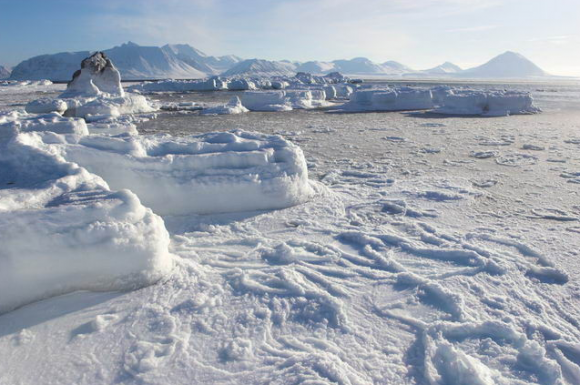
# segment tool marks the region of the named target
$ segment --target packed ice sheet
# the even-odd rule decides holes
[[[359,90],[350,95],[349,102],[344,105],[342,109],[348,111],[394,111],[417,110],[423,110],[430,109],[434,107],[431,91],[427,89],[415,89],[404,87],[399,88],[380,90],[381,89]]]
[[[434,109],[434,113],[456,115],[507,116],[513,114],[536,113],[541,111],[534,105],[532,96],[529,92],[509,90],[478,90],[456,89],[439,89],[437,93],[437,98],[438,108]]]
[[[182,138],[173,138],[169,136],[122,136],[114,137],[98,135],[84,137],[77,143],[47,144],[53,151],[57,151],[68,160],[77,163],[103,178],[115,189],[129,189],[137,194],[144,204],[160,214],[182,215],[196,213],[220,213],[285,208],[304,202],[311,198],[313,192],[303,154],[299,147],[279,137],[239,131],[224,133],[212,133]]]
[[[51,152],[41,149],[43,142],[66,142],[67,137],[58,133],[79,137],[87,133],[78,131],[79,119],[68,119],[70,130],[65,130],[64,119],[48,124],[46,118],[20,120],[0,125],[0,244],[0,314],[37,300],[80,290],[104,291],[134,289],[154,283],[170,272],[173,262],[168,250],[169,238],[162,219],[141,204],[137,196],[128,190],[113,192],[101,178]]]

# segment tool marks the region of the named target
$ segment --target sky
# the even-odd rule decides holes
[[[548,72],[557,75],[580,76],[580,0],[98,0],[0,0],[0,65],[14,66],[21,61],[36,55],[68,51],[89,51],[109,48],[130,41],[143,45],[163,45],[167,43],[187,43],[211,55],[235,54],[243,58],[284,59],[296,61],[348,59],[356,57],[366,57],[376,62],[395,60],[416,69],[427,69],[448,61],[467,68],[481,64],[495,56],[508,50],[521,53]]]

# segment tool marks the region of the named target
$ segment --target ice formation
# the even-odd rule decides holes
[[[358,90],[351,95],[348,103],[343,106],[343,109],[349,111],[392,111],[421,110],[433,108],[433,103],[431,91],[427,89],[414,89],[406,87],[399,88],[382,90],[373,89],[367,90]]]
[[[100,51],[82,61],[80,70],[74,73],[72,81],[68,85],[66,90],[57,99],[43,98],[29,102],[26,107],[26,111],[33,113],[59,112],[67,116],[82,117],[89,121],[99,120],[119,116],[123,114],[149,112],[154,110],[146,98],[140,95],[125,94],[120,81],[120,74],[109,59]]]
[[[44,142],[67,142],[66,137],[50,131],[67,132],[62,127],[68,126],[75,137],[82,136],[76,128],[81,120],[64,118],[49,125],[44,117],[28,120],[9,122],[0,126],[0,199],[0,314],[37,300],[78,290],[104,291],[133,289],[154,283],[169,272],[173,263],[168,251],[169,237],[161,218],[142,205],[136,195],[126,190],[113,192],[101,178],[72,163],[42,148]]]
[[[434,113],[456,115],[506,116],[512,114],[536,113],[541,111],[533,105],[533,99],[529,92],[525,92],[512,90],[508,91],[500,90],[479,90],[457,89],[440,89],[437,93],[437,102],[439,107],[434,110]]]
[[[201,113],[203,115],[222,115],[237,114],[244,113],[250,111],[245,107],[243,106],[239,97],[234,95],[227,104],[203,109]]]
[[[179,215],[195,213],[218,213],[285,208],[309,200],[313,191],[309,181],[305,158],[300,148],[278,136],[270,136],[237,131],[226,133],[212,133],[182,138],[166,136],[114,137],[104,136],[89,136],[82,138],[78,144],[51,144],[52,151],[57,151],[68,160],[77,163],[105,179],[113,189],[129,189],[137,194],[143,203],[157,213]]]
[[[245,107],[252,111],[289,111],[293,109],[309,109],[329,106],[326,100],[326,93],[322,90],[293,90],[260,91],[250,92],[244,92],[241,97],[242,103]]]

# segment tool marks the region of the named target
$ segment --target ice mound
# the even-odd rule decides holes
[[[241,101],[238,96],[233,96],[227,104],[214,107],[207,108],[201,111],[201,115],[220,115],[237,114],[244,113],[250,111],[242,105]]]
[[[0,136],[15,132],[50,132],[60,134],[73,134],[79,136],[89,135],[88,127],[84,120],[76,118],[71,118],[63,117],[57,113],[52,113],[41,115],[30,115],[26,113],[15,112],[10,115],[6,114],[0,117]]]
[[[58,134],[46,132],[19,133],[14,125],[1,125],[0,130],[0,258],[0,314],[34,301],[79,290],[107,291],[133,289],[154,283],[170,271],[173,262],[168,250],[169,238],[162,219],[143,206],[135,195],[129,191],[112,192],[101,178],[72,163],[41,148],[45,142]]]
[[[325,90],[277,90],[275,91],[267,91],[245,92],[242,95],[242,104],[251,111],[289,111],[293,109],[309,109],[323,107],[327,106]]]
[[[171,79],[155,82],[147,82],[134,85],[128,88],[129,91],[142,93],[163,92],[182,92],[205,91],[211,91],[228,90],[228,81],[217,77],[207,79],[199,80],[175,80]]]
[[[88,122],[113,117],[117,117],[124,114],[150,112],[154,110],[145,97],[138,95],[125,94],[121,84],[120,73],[102,51],[96,53],[82,61],[80,70],[76,71],[66,90],[56,99],[43,98],[29,102],[26,107],[26,111],[32,113],[40,113],[57,112],[68,116],[85,118]]]
[[[237,78],[239,79],[233,79],[229,81],[227,85],[227,89],[231,91],[239,91],[254,90],[258,89],[258,88],[254,82],[250,80],[242,78]]]
[[[434,113],[456,115],[506,116],[512,114],[539,113],[540,109],[534,106],[532,95],[528,92],[509,90],[488,90],[446,89],[438,93],[437,100],[439,107],[434,110]]]
[[[400,88],[381,90],[374,89],[366,90],[358,90],[351,95],[349,102],[344,105],[343,109],[349,111],[397,111],[430,109],[434,107],[432,97],[431,91],[427,89],[415,89],[404,87],[406,88]]]
[[[54,151],[59,151],[67,160],[77,163],[105,179],[113,189],[129,189],[137,194],[143,203],[159,214],[171,215],[219,213],[284,208],[301,203],[309,199],[313,192],[308,177],[306,162],[300,148],[278,136],[270,136],[254,133],[236,131],[224,133],[215,133],[179,138],[168,136],[147,136],[129,137],[89,136],[82,138],[78,144],[50,144]]]
[[[12,88],[29,88],[42,87],[49,86],[53,84],[50,80],[42,79],[44,80],[28,80],[22,81],[10,80],[0,81],[0,89],[5,88],[5,89]]]

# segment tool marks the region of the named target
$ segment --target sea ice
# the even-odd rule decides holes
[[[431,109],[433,106],[431,91],[427,89],[413,89],[405,87],[403,88],[380,90],[373,89],[367,90],[358,90],[351,95],[349,102],[344,105],[343,109],[347,111],[395,111]]]
[[[149,136],[129,137],[91,136],[85,137],[77,144],[50,144],[54,151],[58,150],[67,160],[75,162],[102,177],[115,189],[127,188],[136,193],[145,205],[152,208],[156,213],[178,215],[194,213],[219,213],[284,208],[304,202],[311,197],[313,190],[308,178],[308,173],[304,156],[300,148],[278,136],[271,136],[239,131],[224,133],[212,133],[181,138],[173,138],[169,136]]]
[[[169,272],[173,263],[168,251],[169,237],[162,219],[141,204],[136,195],[127,190],[112,192],[102,179],[73,163],[69,163],[59,156],[40,148],[40,143],[67,140],[61,135],[50,132],[18,132],[25,126],[8,123],[0,126],[0,241],[0,314],[37,300],[78,290],[108,291],[133,289],[154,283]],[[74,125],[78,120],[70,120]]]
[[[238,96],[233,96],[227,104],[208,108],[202,110],[201,115],[220,115],[237,114],[244,113],[250,111],[242,105],[241,101]]]
[[[496,90],[477,90],[455,89],[448,89],[437,93],[437,102],[439,106],[433,112],[441,114],[458,115],[506,116],[512,114],[536,113],[541,111],[533,103],[533,99],[529,92]]]

